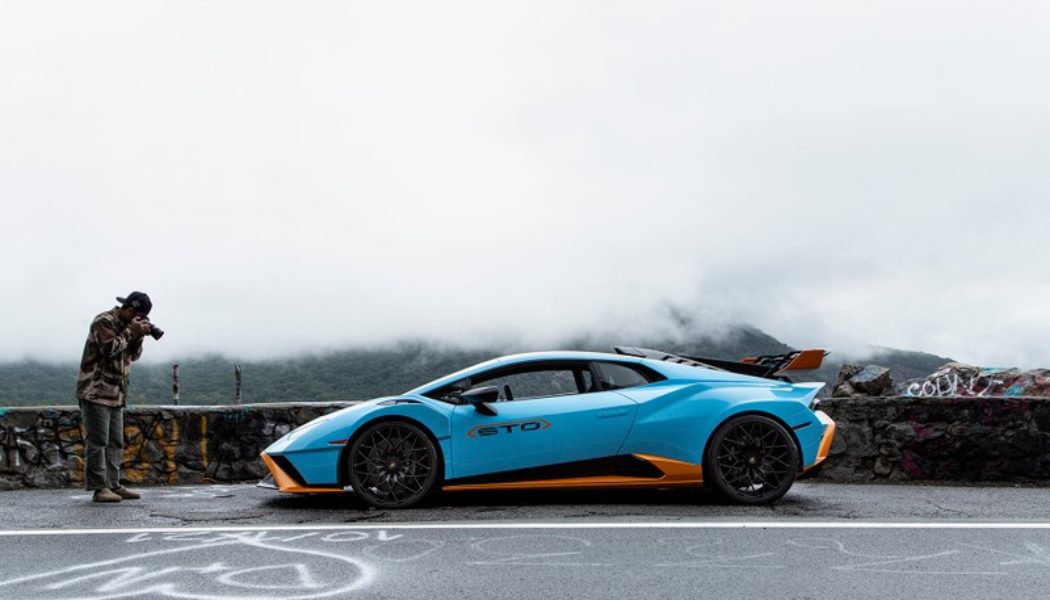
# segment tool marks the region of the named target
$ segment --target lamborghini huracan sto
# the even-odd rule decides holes
[[[291,493],[352,493],[370,505],[383,508],[409,507],[435,491],[519,489],[710,487],[730,501],[748,504],[771,503],[785,494],[800,473],[813,468],[827,457],[835,430],[834,421],[815,408],[821,383],[791,383],[786,373],[820,367],[825,351],[811,350],[733,361],[681,356],[644,348],[616,347],[615,354],[562,351],[509,355],[466,368],[401,394],[367,401],[311,421],[280,438],[261,454],[270,474],[260,485]]]

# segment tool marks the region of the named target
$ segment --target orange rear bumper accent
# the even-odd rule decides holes
[[[697,486],[702,484],[702,469],[700,465],[653,456],[636,454],[636,457],[651,463],[665,474],[661,478],[646,478],[611,475],[509,482],[449,485],[441,488],[446,491],[567,489],[605,488],[664,487]]]
[[[833,442],[836,429],[836,425],[834,421],[830,421],[827,426],[823,435],[819,446],[815,462],[804,469],[804,471],[808,471],[823,462],[829,455],[831,446]]]
[[[271,474],[277,487],[279,492],[298,493],[343,493],[343,490],[338,488],[322,488],[302,486],[297,483],[294,479],[278,466],[274,460],[264,452],[260,455]]]

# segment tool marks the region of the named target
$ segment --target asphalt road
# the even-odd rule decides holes
[[[374,598],[807,598],[1045,598],[1050,587],[1050,488],[867,486],[801,483],[773,507],[726,507],[707,496],[686,492],[599,492],[563,494],[476,494],[439,497],[425,507],[403,511],[373,511],[340,497],[289,497],[248,486],[147,487],[142,500],[109,506],[91,504],[86,493],[71,490],[0,493],[0,598],[100,599],[121,598],[239,599]]]

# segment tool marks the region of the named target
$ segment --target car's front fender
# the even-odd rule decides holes
[[[289,433],[269,446],[264,452],[271,456],[283,456],[292,464],[307,486],[338,486],[342,481],[339,471],[340,458],[344,449],[362,428],[375,421],[391,419],[402,419],[417,422],[432,435],[440,447],[447,471],[450,467],[449,440],[451,406],[435,401],[409,397],[398,397],[373,400],[340,410],[312,421]]]

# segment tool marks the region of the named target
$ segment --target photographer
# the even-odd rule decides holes
[[[120,469],[122,464],[124,443],[123,410],[125,404],[131,364],[141,356],[144,336],[149,335],[158,340],[164,332],[149,322],[148,315],[152,307],[151,299],[145,293],[134,291],[125,298],[115,298],[121,305],[98,315],[93,319],[85,345],[76,388],[85,434],[85,464],[84,477],[86,489],[93,492],[93,502],[119,502],[125,499],[137,499],[141,496],[120,484]]]

